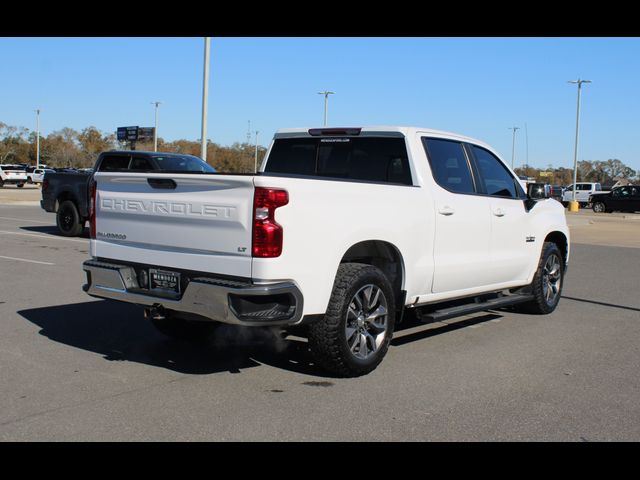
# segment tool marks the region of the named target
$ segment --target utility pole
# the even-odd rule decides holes
[[[250,144],[251,140],[251,132],[250,127],[251,129],[251,123],[249,119],[248,122],[248,127],[246,139],[247,139],[246,142],[248,144]]]
[[[528,138],[528,131],[527,124],[525,121],[525,129],[526,149],[526,167],[529,168],[530,166],[529,161],[529,157]]]
[[[163,102],[156,101],[155,102],[151,102],[151,104],[155,105],[155,119],[154,138],[154,152],[157,152],[158,127],[158,106]]]
[[[39,121],[40,109],[36,109],[35,111],[37,115],[36,118],[37,123],[36,128],[36,168],[39,168],[40,151],[39,144]]]
[[[521,128],[513,126],[515,127],[510,127],[508,128],[513,130],[512,154],[512,170],[514,169],[515,155],[515,141],[516,131]]]
[[[258,137],[259,131],[256,130],[255,133],[255,160],[254,173],[257,173],[257,169],[258,151]]]
[[[578,148],[579,128],[580,108],[581,92],[581,87],[583,83],[591,83],[591,80],[583,80],[579,79],[574,81],[568,81],[568,83],[576,84],[578,85],[577,102],[576,125],[574,156],[573,188],[572,189],[572,200],[570,203],[569,211],[577,211],[579,206],[576,200],[577,167],[577,156]]]
[[[210,37],[205,37],[204,48],[204,65],[203,84],[202,107],[201,139],[201,157],[206,163],[207,157],[207,115],[208,93],[209,73]]]
[[[327,122],[328,102],[328,96],[332,94],[335,94],[335,92],[329,91],[325,91],[321,92],[317,92],[319,93],[317,94],[324,95],[325,98],[324,103],[324,126],[327,126]]]

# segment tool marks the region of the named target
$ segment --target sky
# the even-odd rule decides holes
[[[593,81],[582,88],[578,160],[605,160],[615,158],[640,171],[640,155],[637,139],[640,128],[640,38],[505,37],[493,38],[382,38],[212,37],[211,46],[208,112],[208,139],[223,146],[245,141],[250,120],[253,144],[258,129],[258,143],[266,147],[279,128],[323,126],[324,97],[317,92],[329,90],[328,126],[405,125],[449,131],[479,139],[493,146],[507,163],[512,163],[513,127],[518,127],[515,142],[515,166],[527,163],[536,167],[573,167],[577,89],[569,80],[586,79]],[[154,101],[160,101],[158,135],[168,141],[200,139],[204,38],[56,38],[0,38],[0,122],[35,130],[37,108],[41,108],[40,121],[42,136],[69,126],[77,130],[90,126],[113,133],[120,126],[154,126]]]

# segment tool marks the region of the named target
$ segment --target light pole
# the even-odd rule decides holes
[[[515,141],[516,131],[520,128],[519,127],[515,127],[510,127],[508,128],[513,130],[512,152],[512,170],[514,169],[515,155]]]
[[[591,83],[591,80],[583,80],[579,79],[574,81],[568,81],[568,83],[574,84],[578,84],[577,102],[576,125],[574,156],[573,188],[572,189],[572,201],[570,202],[569,211],[578,211],[578,202],[576,202],[576,194],[577,172],[577,153],[578,149],[579,127],[580,109],[581,91],[581,87],[583,83]]]
[[[207,157],[207,114],[208,92],[209,75],[210,37],[205,37],[204,50],[204,65],[203,84],[202,107],[201,139],[201,157],[206,163]]]
[[[157,135],[158,129],[158,106],[163,102],[156,101],[155,102],[151,102],[151,104],[155,105],[155,118],[154,139],[154,152],[157,152],[157,145],[158,133]]]
[[[327,121],[328,101],[328,96],[332,94],[335,94],[335,92],[329,91],[325,91],[321,92],[317,92],[319,93],[317,94],[324,95],[325,99],[324,104],[324,126],[327,126]]]
[[[40,149],[39,146],[39,121],[40,109],[36,109],[35,111],[37,115],[36,116],[37,123],[36,130],[36,168],[39,168]]]
[[[255,160],[254,173],[257,173],[257,169],[258,149],[258,137],[259,131],[256,130],[255,133]]]

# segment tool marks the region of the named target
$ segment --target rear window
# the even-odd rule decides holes
[[[168,156],[161,156],[160,155],[151,157],[157,166],[157,171],[174,172],[208,173],[214,173],[217,171],[204,161],[197,157],[186,155],[180,156],[176,155]]]
[[[322,138],[288,138],[275,140],[265,167],[265,173],[274,173],[367,181],[411,185],[412,181],[404,138],[374,137],[324,137]]]
[[[135,155],[132,157],[128,155],[105,155],[99,167],[99,171],[149,171],[178,173],[182,172],[197,173],[216,173],[215,169],[199,158],[191,155],[153,155],[149,156]]]

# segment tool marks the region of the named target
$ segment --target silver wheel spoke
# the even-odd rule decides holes
[[[347,346],[354,357],[361,359],[366,359],[377,352],[387,336],[389,312],[385,295],[381,288],[373,284],[368,284],[359,289],[352,298],[346,313],[345,324],[345,337]]]

